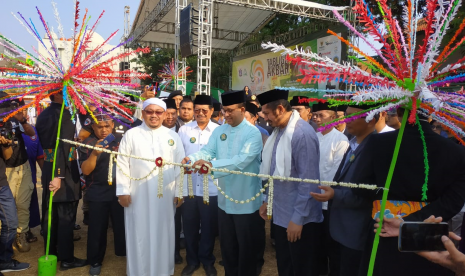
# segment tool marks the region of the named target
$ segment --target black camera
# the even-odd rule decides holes
[[[16,138],[13,132],[13,127],[11,122],[9,121],[8,120],[5,124],[2,120],[0,123],[0,136],[4,137],[7,139],[12,141],[12,143],[7,145],[13,146],[17,144],[15,140],[16,140]]]

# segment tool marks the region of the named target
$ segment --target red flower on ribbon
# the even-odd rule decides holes
[[[159,158],[156,158],[155,163],[157,167],[162,167],[163,163],[163,159],[161,157],[157,157]]]
[[[205,165],[202,165],[202,166],[199,171],[201,174],[205,174],[209,173],[209,166]]]

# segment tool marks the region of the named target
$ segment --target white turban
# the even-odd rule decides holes
[[[145,110],[146,107],[153,104],[153,105],[157,105],[161,107],[166,111],[166,103],[162,100],[158,98],[152,98],[145,100],[143,103],[143,108],[141,109]]]

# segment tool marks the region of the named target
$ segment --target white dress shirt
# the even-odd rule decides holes
[[[387,125],[381,130],[382,131],[378,133],[383,133],[392,131],[396,130],[394,128],[390,127]]]
[[[320,132],[317,133],[320,149],[320,161],[319,165],[320,173],[320,180],[325,181],[332,181],[336,173],[346,151],[349,146],[349,142],[346,136],[341,132],[334,128],[330,132],[324,135]],[[327,211],[328,203],[324,202],[322,208]],[[321,193],[324,193],[323,189]]]
[[[185,150],[186,156],[193,154],[201,150],[203,146],[207,144],[209,139],[215,128],[219,127],[219,125],[210,121],[205,129],[203,130],[200,129],[196,121],[193,121],[184,125],[179,129],[178,134],[180,137],[183,144]],[[196,196],[203,196],[203,176],[197,173],[192,175],[192,182],[194,194]],[[208,177],[209,181],[209,196],[217,196],[218,192],[216,187],[210,177]],[[184,196],[188,195],[187,173],[184,178]],[[217,179],[213,181],[217,183]]]

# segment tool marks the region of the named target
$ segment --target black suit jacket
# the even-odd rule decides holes
[[[465,152],[464,148],[433,132],[429,124],[425,122],[421,122],[425,137],[428,156],[429,167],[427,199],[428,205],[422,209],[403,218],[407,221],[416,221],[420,222],[432,215],[442,217],[444,221],[448,221],[461,210],[465,202]],[[418,127],[407,124],[404,133],[388,196],[388,200],[407,201],[422,201],[422,188],[425,178],[425,167],[422,143]],[[454,275],[450,272],[412,253],[399,252],[397,248],[397,237],[395,238],[380,238],[379,246],[376,263],[376,275]],[[373,135],[367,141],[365,151],[361,154],[357,169],[359,173],[356,179],[359,183],[374,184],[383,187],[387,177],[397,137],[399,130]],[[381,199],[383,193],[364,189],[354,189],[354,193],[365,197],[372,201]],[[370,253],[374,235],[371,230],[366,253]],[[365,268],[367,267],[369,256],[365,257]]]
[[[368,229],[370,221],[369,214],[369,209],[371,202],[364,197],[354,194],[352,189],[346,187],[334,186],[334,195],[333,199],[329,201],[329,225],[331,237],[339,243],[349,248],[360,251],[364,249],[368,234]],[[355,150],[353,160],[346,163],[347,157],[351,151],[349,146],[334,177],[334,181],[341,182],[350,182],[355,183],[354,178],[358,173],[355,169],[358,162],[360,162],[359,156],[365,151],[366,138]]]

